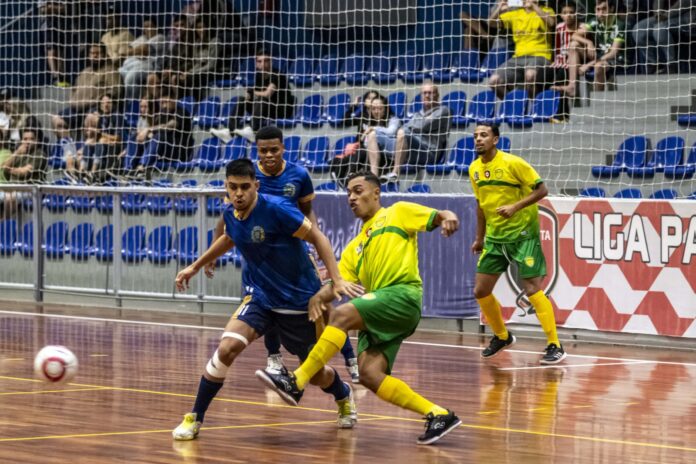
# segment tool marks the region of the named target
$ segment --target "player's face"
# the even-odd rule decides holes
[[[438,90],[434,86],[430,84],[424,84],[421,89],[421,95],[424,108],[428,110],[434,106],[438,102],[439,98]]]
[[[485,154],[491,152],[495,147],[498,141],[498,137],[494,136],[491,128],[487,126],[477,126],[474,131],[474,136],[475,148],[478,154]]]
[[[596,4],[595,13],[595,15],[598,21],[605,22],[607,19],[609,15],[609,10],[608,3],[606,2],[601,2]]]
[[[249,177],[229,176],[226,180],[226,185],[227,195],[235,210],[240,211],[245,211],[250,207],[256,198],[259,185],[257,181]]]
[[[562,8],[560,16],[565,23],[571,26],[575,26],[577,18],[574,8],[566,6]]]
[[[361,218],[371,217],[379,208],[379,195],[380,189],[371,183],[366,181],[364,177],[358,177],[350,181],[347,186],[348,197],[349,205],[355,216]]]
[[[277,173],[282,167],[284,148],[283,143],[278,139],[273,139],[269,140],[257,140],[257,147],[260,164],[264,171],[272,175]]]

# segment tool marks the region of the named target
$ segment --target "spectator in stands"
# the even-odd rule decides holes
[[[151,127],[154,126],[154,116],[155,112],[153,103],[150,100],[142,99],[139,106],[140,110],[138,120],[134,131],[134,135],[128,140],[128,148],[122,151],[119,156],[121,159],[119,164],[122,172],[129,174],[133,174],[133,172],[126,172],[127,169],[135,170],[140,165],[140,161],[147,145],[152,136]],[[130,162],[126,162],[126,156],[131,156]]]
[[[187,95],[193,95],[196,100],[200,100],[205,94],[210,84],[214,80],[219,58],[221,52],[221,44],[217,38],[216,31],[211,31],[205,27],[205,23],[202,18],[198,18],[195,23],[195,41],[193,46],[191,59],[188,66],[181,73],[179,77],[179,84],[184,90]]]
[[[607,79],[615,69],[616,65],[623,62],[623,57],[621,53],[624,42],[625,33],[623,24],[616,15],[614,3],[606,0],[600,0],[595,7],[595,17],[587,23],[581,25],[574,35],[568,50],[569,81],[567,85],[558,87],[568,95],[573,96],[576,90],[576,78],[586,73],[589,69],[594,68],[594,88],[598,91],[604,90]]]
[[[2,166],[5,162],[12,154],[11,144],[9,138],[9,118],[4,113],[0,112],[0,166]],[[0,183],[7,181],[4,175],[4,170],[0,168]]]
[[[166,164],[178,161],[189,161],[192,155],[193,140],[191,115],[184,109],[177,105],[175,94],[163,92],[159,101],[159,107],[153,119],[153,125],[148,128],[148,136],[149,140],[142,156],[141,164],[138,168],[138,174],[144,173],[149,177],[156,162],[160,161]]]
[[[495,30],[490,27],[489,22],[484,19],[472,17],[467,11],[461,11],[460,18],[462,22],[464,40],[463,41],[464,49],[473,49],[478,50],[484,54],[497,48],[508,48],[511,42],[506,34],[495,34]],[[502,3],[508,0],[497,0],[498,7]]]
[[[537,0],[524,0],[524,8],[510,9],[506,1],[502,1],[495,6],[490,15],[489,25],[499,30],[505,28],[511,30],[515,48],[515,52],[512,58],[494,72],[489,80],[489,84],[499,98],[503,98],[507,92],[518,85],[523,84],[530,97],[534,96],[546,79],[546,75],[551,64],[552,52],[547,36],[554,27],[556,21],[553,9],[546,7],[540,7]]]
[[[569,67],[569,54],[571,47],[576,47],[578,42],[573,42],[572,38],[579,28],[579,24],[577,15],[576,4],[572,2],[561,5],[560,16],[563,21],[556,25],[555,46],[555,56],[552,68],[554,71],[554,82],[558,83],[550,88],[559,91],[567,91],[566,86],[568,82],[576,82],[577,78],[577,66]]]
[[[71,135],[70,130],[62,119],[55,128],[54,126],[54,133],[58,141],[57,145],[60,151],[61,156],[66,165],[65,174],[66,177],[75,182],[79,181],[79,165],[77,145]]]
[[[7,135],[7,140],[13,147],[20,143],[22,131],[27,127],[40,128],[41,126],[37,118],[31,114],[29,106],[23,101],[17,98],[13,97],[7,89],[3,89],[0,93],[0,113],[4,113],[8,120]]]
[[[47,167],[47,156],[41,147],[41,143],[43,136],[38,129],[27,128],[23,130],[21,142],[12,155],[3,162],[1,167],[4,176],[7,181],[11,183],[39,183],[44,181]],[[5,214],[10,214],[15,211],[18,201],[23,197],[15,192],[0,192],[1,199],[4,204],[4,210]]]
[[[98,138],[95,150],[94,160],[92,164],[92,178],[101,184],[108,177],[115,177],[114,172],[118,170],[118,156],[122,149],[123,142],[128,125],[123,115],[114,110],[114,103],[110,94],[104,94],[100,100],[99,111],[95,114],[87,116],[89,118],[96,117],[96,122],[98,133]]]
[[[370,165],[370,169],[372,173],[379,177],[381,167],[384,167],[385,155],[394,153],[396,146],[396,135],[401,123],[398,117],[392,114],[386,98],[382,96],[378,96],[372,100],[370,107],[370,116],[365,127],[359,135],[362,146],[366,149]]]
[[[638,22],[631,31],[636,44],[639,56],[639,62],[646,64],[646,72],[660,74],[677,72],[679,64],[678,57],[678,44],[682,37],[690,41],[693,32],[696,28],[696,15],[694,11],[696,3],[692,0],[681,1],[677,0],[654,0],[650,16]]]
[[[62,123],[66,124],[72,131],[82,125],[86,114],[96,109],[99,99],[103,94],[108,93],[116,100],[120,95],[121,80],[118,71],[106,58],[105,48],[101,43],[90,46],[90,64],[80,74],[70,96],[69,106],[53,117],[53,128],[58,127]]]
[[[439,89],[433,84],[427,83],[422,85],[421,92],[423,107],[420,111],[414,114],[411,120],[398,130],[393,155],[393,171],[381,177],[381,181],[388,182],[397,181],[401,165],[405,162],[410,165],[422,166],[442,162],[444,156],[450,129],[450,111],[448,107],[440,104],[439,99]]]
[[[125,90],[125,95],[127,99],[138,99],[142,96],[143,88],[147,80],[148,73],[158,70],[158,59],[163,56],[166,50],[166,40],[163,34],[158,33],[157,25],[154,19],[145,19],[142,25],[142,34],[136,39],[130,43],[126,58],[119,70],[123,79]]]
[[[98,117],[94,114],[90,114],[85,117],[83,130],[84,138],[82,145],[77,151],[74,162],[70,166],[72,169],[65,172],[66,177],[75,182],[79,182],[92,183],[93,180],[92,175],[93,166],[96,155],[96,148],[99,140]]]
[[[295,98],[290,91],[288,81],[285,75],[273,69],[270,55],[264,51],[257,52],[255,63],[256,69],[254,87],[246,90],[246,95],[237,103],[234,113],[230,118],[227,128],[211,129],[210,133],[227,143],[232,139],[230,131],[249,140],[253,141],[255,132],[260,128],[279,118],[289,118],[294,114],[295,106]],[[251,113],[251,125],[241,128],[245,113]]]
[[[135,40],[131,33],[126,28],[122,27],[121,18],[119,14],[112,10],[108,15],[106,19],[106,31],[101,37],[100,41],[105,45],[108,58],[114,66],[120,66],[125,59],[129,56],[130,44]]]
[[[187,68],[190,57],[193,53],[193,45],[194,41],[193,30],[187,26],[187,19],[183,16],[174,19],[171,23],[164,47],[164,58],[161,62],[160,68],[149,73],[147,77],[147,89],[146,98],[150,100],[157,101],[160,97],[161,90],[166,88],[165,93],[170,93],[178,90],[179,83],[178,82],[179,73]]]
[[[74,69],[74,65],[71,61],[77,59],[77,47],[72,42],[72,23],[75,11],[72,2],[63,0],[45,0],[39,4],[39,10],[45,20],[46,63],[54,85],[61,87],[69,87],[73,76],[70,70]]]

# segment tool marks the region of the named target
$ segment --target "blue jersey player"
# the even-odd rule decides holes
[[[283,160],[284,148],[282,131],[274,126],[267,126],[260,129],[256,134],[256,141],[258,150],[259,160],[255,166],[256,170],[256,176],[260,184],[259,192],[284,198],[291,203],[296,205],[316,228],[317,220],[312,208],[312,201],[315,196],[311,179],[308,171],[304,167]],[[280,351],[280,339],[276,330],[272,329],[264,335],[264,342],[268,353],[267,368],[271,370],[279,371],[284,368]],[[345,343],[341,351],[344,358],[346,367],[353,383],[359,383],[358,362],[349,338]],[[224,234],[224,222],[222,217],[217,224],[213,241]],[[205,267],[206,275],[213,276],[215,266],[214,262]]]
[[[317,339],[314,323],[309,321],[307,313],[308,301],[321,285],[317,272],[307,253],[304,241],[313,244],[325,264],[337,295],[357,296],[361,290],[359,286],[346,282],[341,278],[330,242],[295,206],[280,198],[258,193],[259,184],[252,161],[241,159],[230,162],[226,168],[226,188],[230,203],[224,211],[225,231],[201,257],[177,275],[176,286],[179,291],[187,290],[189,281],[205,265],[215,260],[235,245],[245,259],[244,278],[246,284],[244,300],[226,325],[217,349],[204,370],[192,412],[185,414],[183,422],[173,431],[174,440],[192,440],[198,435],[206,411],[222,385],[232,362],[249,344],[273,327],[278,329],[281,342],[289,352],[304,360]],[[352,428],[357,418],[352,391],[333,368],[324,368],[310,381],[335,397],[339,409],[338,423],[340,428]]]

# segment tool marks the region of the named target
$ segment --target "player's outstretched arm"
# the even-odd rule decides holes
[[[230,237],[226,235],[223,235],[216,240],[206,252],[193,263],[191,265],[179,272],[175,280],[176,286],[178,291],[183,291],[187,290],[190,279],[198,273],[200,269],[210,263],[214,263],[216,259],[222,255],[235,245]]]
[[[477,203],[477,226],[476,237],[474,241],[471,246],[472,253],[477,254],[482,252],[485,238],[486,225],[486,221],[485,216],[483,211]]]
[[[319,291],[314,296],[310,298],[308,306],[308,315],[310,321],[315,322],[323,317],[323,313],[329,309],[330,302],[334,300],[335,297],[334,292],[332,287],[333,283],[328,283],[330,284],[323,285]]]
[[[459,219],[455,213],[451,211],[447,210],[438,211],[433,221],[433,225],[436,227],[441,227],[441,232],[443,236],[448,237],[454,234],[459,228]]]
[[[221,216],[216,223],[213,233],[212,243],[214,244],[217,240],[217,239],[225,234],[225,225],[223,217]],[[205,265],[204,271],[207,277],[211,279],[214,275],[215,267],[215,260]],[[226,250],[225,252],[230,251]]]
[[[318,227],[312,227],[304,238],[305,241],[314,245],[320,258],[326,267],[329,277],[332,281],[332,289],[334,298],[339,298],[342,296],[347,296],[353,298],[360,296],[363,292],[362,287],[357,284],[347,282],[342,278],[330,243],[327,237],[320,231]]]
[[[536,203],[546,196],[549,192],[543,183],[539,183],[533,191],[528,195],[512,205],[506,205],[498,207],[496,211],[499,215],[505,218],[511,218],[515,213],[528,206]]]

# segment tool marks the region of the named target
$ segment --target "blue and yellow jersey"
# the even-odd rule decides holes
[[[486,241],[509,243],[538,236],[539,232],[538,205],[533,204],[519,211],[509,219],[500,216],[496,211],[498,207],[512,204],[529,195],[543,181],[535,169],[520,157],[499,150],[490,162],[486,163],[479,157],[469,166],[469,174],[474,194],[484,214],[486,222]]]
[[[339,270],[344,280],[352,282],[360,282],[368,292],[399,284],[413,285],[422,288],[422,281],[419,273],[418,260],[417,232],[432,230],[437,210],[414,203],[406,202],[398,202],[390,207],[381,209],[368,221],[364,223],[360,233],[348,243],[341,256]]]
[[[313,200],[315,195],[311,178],[308,172],[305,168],[289,162],[284,162],[281,171],[276,175],[270,175],[263,171],[260,163],[256,163],[256,175],[260,185],[259,191],[262,193],[282,197],[294,204],[304,203]]]
[[[240,217],[231,205],[227,206],[223,214],[225,224],[226,234],[232,239],[245,261],[242,278],[245,286],[245,294],[250,294],[259,305],[273,309],[306,312],[309,299],[320,289],[320,281],[315,267],[308,256],[303,239],[312,227],[310,221],[294,206],[282,198],[259,193],[256,203],[246,217]]]

